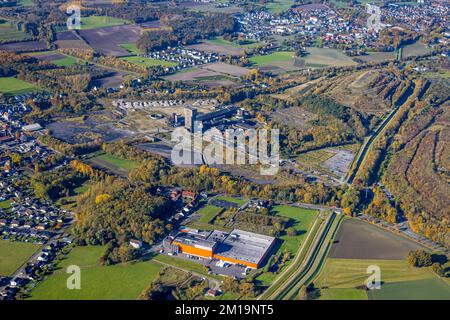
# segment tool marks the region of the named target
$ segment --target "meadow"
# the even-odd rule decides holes
[[[101,16],[89,16],[87,17],[81,17],[81,29],[85,30],[89,29],[93,29],[121,25],[128,24],[132,22],[122,19],[113,17]]]
[[[135,43],[123,43],[125,44],[121,44],[120,46],[132,54],[137,55],[142,53],[137,47]]]
[[[16,242],[5,240],[0,240],[0,276],[8,276],[12,274],[36,252],[41,245],[36,244],[21,242]]]
[[[283,61],[288,61],[294,59],[294,52],[288,51],[281,51],[277,52],[274,52],[267,55],[260,55],[254,56],[249,59],[252,63],[259,66],[264,65],[266,65],[274,62]]]
[[[209,205],[207,205],[205,206],[196,212],[196,214],[198,214],[201,216],[198,221],[202,223],[208,223],[214,219],[223,209],[215,206]]]
[[[299,248],[305,240],[308,233],[311,229],[312,225],[318,214],[318,211],[305,209],[286,205],[273,206],[272,213],[280,216],[287,217],[295,221],[292,226],[297,232],[297,236],[282,235],[279,239],[283,240],[277,251],[278,252],[282,252],[286,250],[290,252],[292,259],[282,268],[281,272],[289,265]],[[271,272],[264,272],[256,278],[262,286],[269,286],[274,280],[278,274]]]
[[[153,280],[158,274],[162,266],[155,262],[151,261],[121,264],[110,266],[101,266],[98,262],[105,249],[105,246],[89,246],[87,247],[75,247],[57,266],[57,270],[34,289],[31,293],[30,299],[35,300],[76,300],[83,299],[114,300],[118,299],[129,300],[135,300],[139,295]],[[66,286],[66,281],[69,276],[66,272],[68,266],[75,265],[80,266],[81,272],[81,290],[69,290]]]
[[[341,51],[339,50],[326,48],[308,47],[307,50],[308,54],[302,58],[305,62],[306,67],[314,68],[318,68],[332,66],[350,66],[358,64],[350,58]]]
[[[37,90],[37,87],[29,83],[13,77],[0,77],[0,92],[7,95],[23,94],[24,93],[35,91]]]
[[[439,278],[429,270],[425,268],[415,268],[409,265],[406,260],[358,259],[342,259],[328,258],[322,271],[314,283],[316,287],[321,288],[321,295],[320,299],[362,299],[367,294],[369,299],[424,299],[428,298],[435,299],[450,298],[450,285]],[[356,288],[366,284],[368,277],[367,268],[373,265],[378,266],[381,271],[381,289],[365,291]]]
[[[274,0],[274,2],[269,2],[271,3],[266,4],[267,9],[270,13],[275,14],[283,12],[289,10],[295,3],[295,1],[291,0]]]

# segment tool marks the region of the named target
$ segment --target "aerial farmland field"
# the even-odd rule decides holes
[[[67,257],[58,264],[57,270],[35,288],[31,293],[30,299],[35,300],[62,300],[66,299],[73,300],[85,299],[90,300],[96,299],[101,300],[113,299],[135,300],[139,295],[152,281],[157,275],[161,267],[159,264],[151,261],[112,265],[114,266],[101,266],[98,262],[106,247],[102,246],[95,246],[93,247],[77,247],[72,250]],[[69,290],[66,286],[66,282],[69,275],[66,271],[69,265],[76,265],[81,267],[81,290]]]
[[[29,83],[19,79],[12,77],[0,77],[0,92],[8,95],[19,94],[35,91],[39,90],[38,89],[37,87]]]
[[[4,240],[0,240],[0,276],[9,276],[15,271],[25,262],[39,249],[40,245],[36,244]]]

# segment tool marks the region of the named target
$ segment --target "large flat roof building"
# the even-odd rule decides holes
[[[275,242],[275,238],[273,237],[236,229],[229,233],[216,230],[208,232],[201,232],[190,229],[183,229],[174,239],[172,243],[178,250],[184,253],[211,259],[217,259],[234,264],[241,264],[255,269],[260,267],[263,263]]]

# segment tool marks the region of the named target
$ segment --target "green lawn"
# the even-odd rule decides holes
[[[221,200],[238,204],[240,206],[241,206],[248,201],[247,200],[238,198],[231,197],[219,196],[214,199],[216,199]]]
[[[0,204],[0,208],[4,209],[8,209],[11,208],[12,202],[10,199],[9,200],[1,201]]]
[[[27,82],[18,79],[13,77],[0,77],[0,92],[9,95],[21,94],[38,90],[39,89],[35,86]]]
[[[167,66],[165,67],[171,66],[175,66],[178,64],[174,62],[170,62],[162,60],[144,57],[136,56],[131,56],[129,57],[125,57],[121,58],[121,59],[132,63],[137,65],[146,67],[157,66]]]
[[[186,270],[190,271],[212,278],[223,280],[223,276],[213,275],[209,275],[206,269],[202,264],[194,262],[184,259],[176,257],[167,256],[167,255],[160,254],[155,257],[151,260],[159,261],[166,264]]]
[[[280,13],[286,11],[292,7],[295,3],[295,1],[291,0],[272,0],[274,1],[267,4],[266,3],[266,7],[269,12],[275,14]]]
[[[206,206],[197,211],[196,213],[201,215],[201,216],[198,221],[202,223],[208,223],[216,217],[223,209],[215,206],[210,205],[206,205]]]
[[[81,29],[92,29],[106,27],[114,26],[119,25],[130,24],[131,22],[127,20],[122,19],[113,17],[101,16],[89,16],[87,17],[81,17]]]
[[[305,239],[306,235],[318,213],[318,211],[289,206],[287,205],[280,205],[273,207],[272,212],[280,216],[291,218],[295,221],[292,227],[296,230],[298,234],[293,237],[286,235],[280,237],[283,241],[280,249],[283,251],[286,249],[294,255],[297,251],[299,246]]]
[[[9,276],[15,271],[33,255],[38,249],[40,245],[22,242],[17,242],[4,240],[0,240],[0,276]]]
[[[73,57],[69,57],[68,55],[68,57],[60,59],[52,60],[51,62],[56,65],[62,67],[70,66],[75,64],[77,63],[77,59]]]
[[[427,270],[414,268],[408,265],[407,261],[403,260],[376,260],[354,259],[342,259],[328,258],[322,271],[318,279],[318,283],[322,286],[326,286],[332,288],[353,288],[362,285],[364,285],[368,277],[367,271],[367,267],[371,265],[376,265],[380,267],[382,275],[382,282],[395,282],[419,280],[429,278],[433,275]]]
[[[125,159],[120,158],[112,155],[106,154],[102,154],[97,157],[95,157],[99,159],[109,163],[119,168],[129,171],[138,167],[139,167],[140,163],[133,161]]]
[[[369,298],[377,300],[450,300],[450,286],[443,281],[437,278],[428,279],[413,281],[408,281],[393,283],[388,283],[381,286],[381,289],[369,291]]]
[[[274,52],[267,55],[258,55],[254,56],[249,59],[252,63],[259,66],[264,65],[271,64],[269,63],[280,61],[286,61],[294,59],[294,52],[288,51],[281,51],[277,52]]]
[[[102,246],[78,247],[74,248],[67,258],[58,264],[58,270],[47,278],[32,291],[30,299],[39,300],[47,299],[54,300],[89,300],[93,299],[106,300],[118,299],[129,300],[135,300],[139,295],[153,280],[158,274],[161,268],[160,264],[150,261],[125,264],[121,264],[110,266],[99,266],[98,261],[106,248]],[[71,265],[78,265],[81,269],[81,290],[71,290],[67,289],[66,284],[67,279],[70,275],[66,273],[67,267]]]
[[[331,288],[329,289],[321,289],[320,292],[320,300],[367,300],[368,298],[367,294],[365,290],[350,288]]]
[[[283,241],[278,251],[288,250],[292,255],[293,258],[298,250],[298,249],[306,238],[307,234],[310,230],[315,219],[317,217],[318,211],[305,209],[286,205],[273,206],[272,212],[278,215],[290,218],[295,221],[292,227],[294,227],[298,234],[293,237],[286,235],[281,236],[280,239]],[[262,286],[267,286],[271,284],[277,276],[277,274],[270,272],[265,272],[256,278]],[[283,269],[287,267],[292,259],[285,265]]]
[[[120,46],[131,53],[137,55],[142,53],[137,47],[135,43],[123,43],[125,44],[121,44]]]

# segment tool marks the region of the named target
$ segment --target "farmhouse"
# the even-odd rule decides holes
[[[236,229],[229,233],[216,230],[208,232],[206,232],[185,228],[173,238],[171,245],[173,253],[183,253],[210,259],[218,259],[222,261],[234,264],[240,264],[255,269],[259,268],[262,264],[270,251],[275,241],[274,237],[267,236]]]

